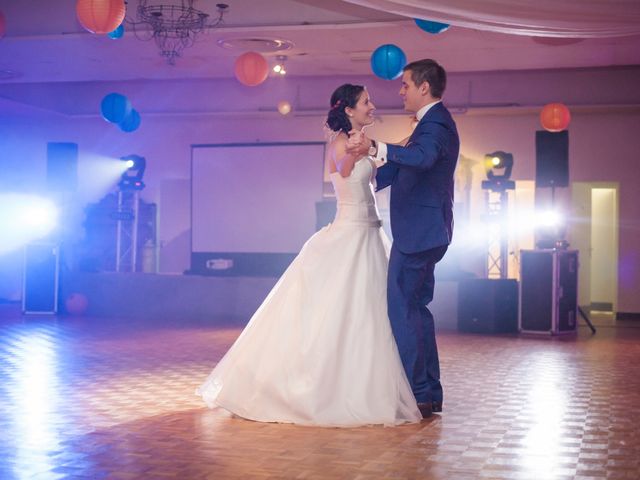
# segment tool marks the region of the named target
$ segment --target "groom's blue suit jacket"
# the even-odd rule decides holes
[[[391,226],[395,245],[402,253],[415,253],[451,243],[453,224],[453,179],[459,153],[459,140],[456,125],[448,111],[441,102],[430,108],[418,124],[404,147],[388,144],[387,163],[377,170],[376,181],[378,190],[391,185],[390,206]]]

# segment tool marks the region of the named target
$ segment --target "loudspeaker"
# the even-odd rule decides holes
[[[536,131],[536,187],[565,187],[569,185],[568,145],[568,131],[558,132]]]
[[[29,244],[25,246],[23,284],[22,309],[24,313],[56,313],[58,305],[59,275],[59,246],[52,244]]]
[[[521,331],[529,333],[560,334],[576,332],[577,296],[578,264],[578,252],[574,250],[561,250],[543,249],[541,250],[522,250],[520,255],[521,273],[520,306],[521,305],[519,322]]]
[[[512,333],[518,331],[518,285],[516,280],[508,279],[470,279],[460,281],[458,293],[458,328],[460,332],[479,333]]]
[[[47,145],[47,185],[50,191],[75,191],[77,187],[77,180],[78,145],[75,143],[61,143],[49,142]]]

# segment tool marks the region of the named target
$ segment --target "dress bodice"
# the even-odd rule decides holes
[[[334,224],[361,224],[373,226],[380,226],[381,222],[375,199],[373,182],[375,178],[375,167],[370,157],[362,157],[355,164],[350,176],[342,177],[339,172],[335,172],[330,175],[337,200],[337,211]]]

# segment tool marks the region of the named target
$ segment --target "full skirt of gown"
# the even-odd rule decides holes
[[[252,420],[326,426],[356,426],[370,424],[394,425],[419,421],[421,417],[402,366],[387,315],[386,284],[388,241],[381,228],[367,225],[329,225],[311,237],[264,301],[234,344],[197,391],[210,407],[219,406],[239,416]]]

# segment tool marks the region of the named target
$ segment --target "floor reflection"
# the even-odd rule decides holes
[[[532,379],[533,383],[528,394],[529,415],[526,420],[530,426],[523,440],[522,465],[526,472],[532,474],[537,478],[548,478],[560,468],[561,462],[560,452],[564,438],[563,421],[567,410],[568,394],[564,389],[566,384],[564,380],[563,369],[563,360],[555,357],[553,370],[546,368],[540,368],[540,375]]]
[[[58,343],[56,338],[49,332],[35,328],[19,334],[15,339],[8,356],[8,381],[12,386],[9,396],[10,400],[8,415],[9,425],[15,448],[15,464],[14,473],[17,478],[30,478],[37,473],[50,471],[55,467],[53,456],[60,448],[60,438],[59,429],[64,427],[64,419],[59,416],[60,392],[59,369],[57,354]]]

